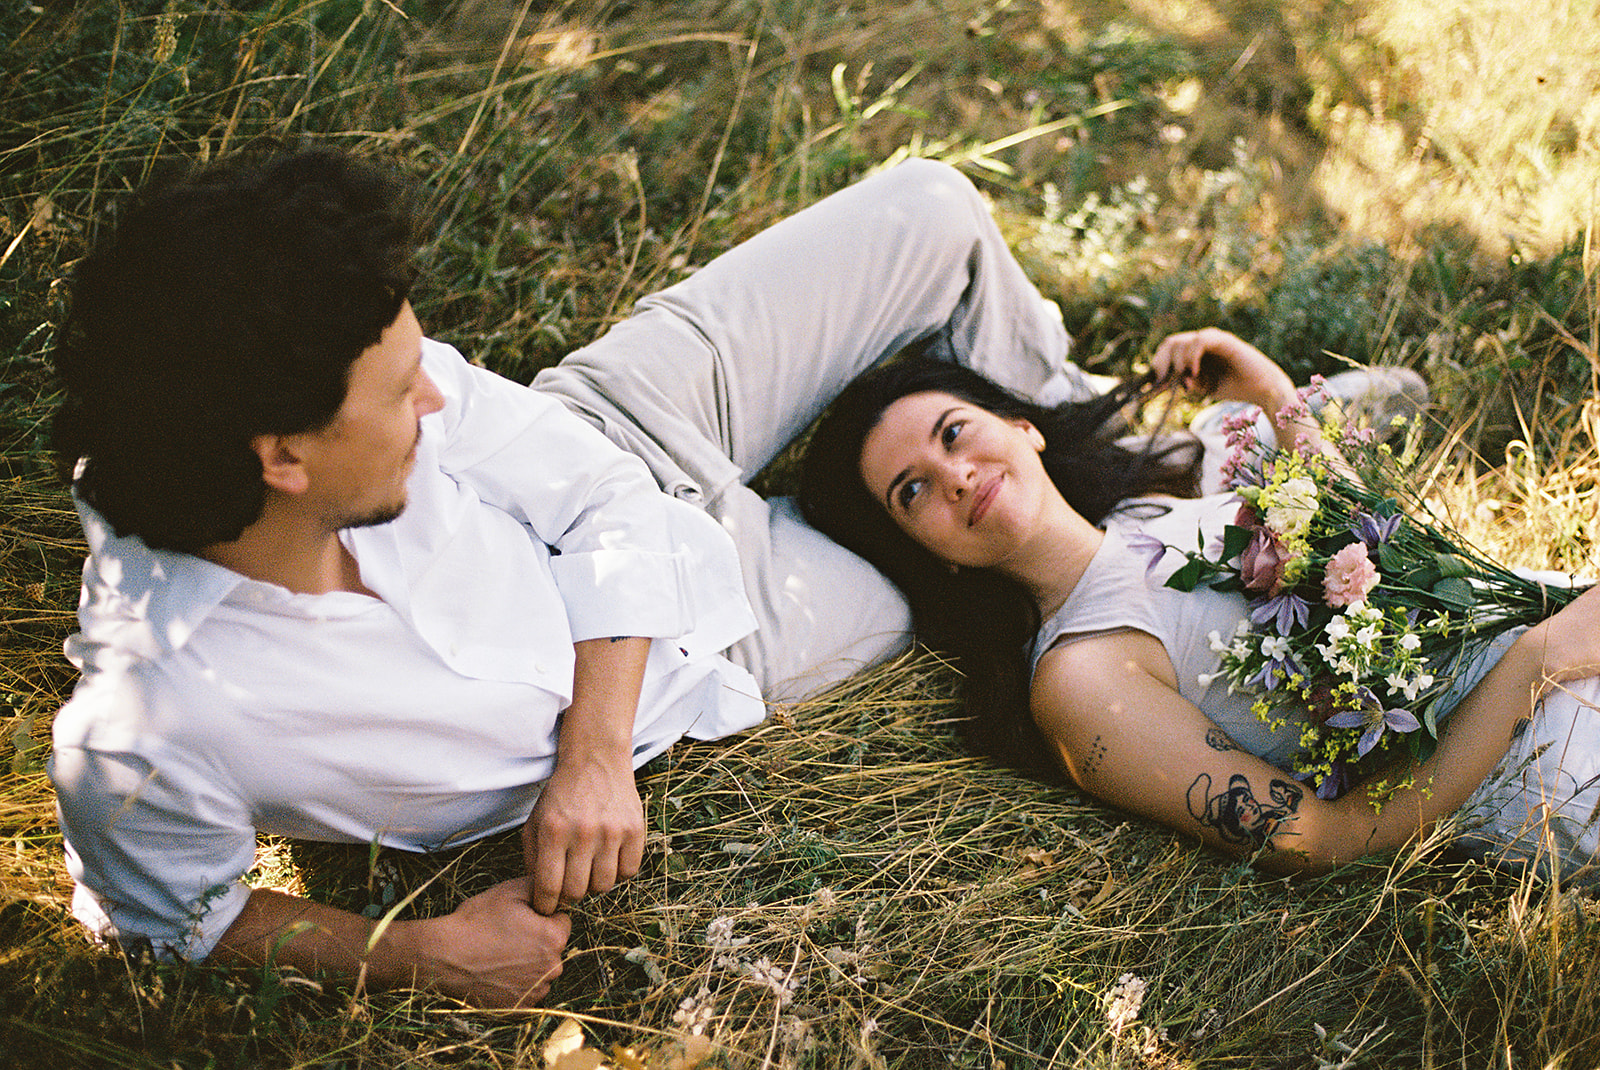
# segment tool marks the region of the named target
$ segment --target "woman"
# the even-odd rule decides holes
[[[801,505],[811,523],[882,568],[905,592],[923,641],[956,655],[964,670],[973,716],[968,732],[979,748],[1025,766],[1057,765],[1085,791],[1279,871],[1316,870],[1397,846],[1459,810],[1469,850],[1542,860],[1546,842],[1570,877],[1593,855],[1600,749],[1591,742],[1600,725],[1586,698],[1600,694],[1600,595],[1591,591],[1557,614],[1513,637],[1471,671],[1434,755],[1379,809],[1359,787],[1334,800],[1319,799],[1284,770],[1299,743],[1296,724],[1271,729],[1251,713],[1249,696],[1229,693],[1226,681],[1200,682],[1219,660],[1205,636],[1230,633],[1247,612],[1244,596],[1200,588],[1186,594],[1163,586],[1183,557],[1172,553],[1150,566],[1151,539],[1178,546],[1220,532],[1237,510],[1231,494],[1190,500],[1156,496],[1180,485],[1186,473],[1180,458],[1121,450],[1096,430],[1134,386],[1096,403],[1050,411],[1019,401],[962,368],[911,360],[870,371],[844,392],[814,433],[803,467]],[[1218,396],[1278,412],[1295,399],[1292,381],[1259,351],[1224,331],[1208,330],[1169,337],[1155,352],[1149,381],[1202,385]],[[1289,422],[1275,428],[1280,447],[1316,444],[1313,424]]]

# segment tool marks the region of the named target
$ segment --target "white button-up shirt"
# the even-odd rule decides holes
[[[90,546],[76,632],[66,649],[83,678],[55,720],[52,765],[78,916],[95,931],[194,958],[205,956],[243,908],[258,832],[428,850],[464,842],[522,822],[555,761],[557,715],[571,700],[575,641],[617,635],[654,637],[634,732],[636,765],[685,736],[713,738],[757,724],[765,713],[753,678],[716,653],[754,629],[731,539],[708,515],[660,492],[644,465],[551,398],[471,366],[451,347],[426,339],[423,365],[447,399],[443,410],[424,418],[406,509],[394,523],[342,532],[373,598],[343,591],[311,596],[252,580],[200,558],[116,537],[97,513],[79,505]]]

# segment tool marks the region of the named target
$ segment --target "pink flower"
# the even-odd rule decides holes
[[[1267,592],[1269,596],[1275,596],[1281,589],[1283,571],[1288,559],[1276,535],[1264,527],[1255,529],[1250,542],[1240,556],[1240,567],[1241,579],[1247,589]]]
[[[1333,607],[1342,607],[1363,601],[1379,580],[1378,571],[1370,560],[1365,544],[1358,541],[1345,546],[1331,558],[1326,568],[1323,585],[1326,604]]]

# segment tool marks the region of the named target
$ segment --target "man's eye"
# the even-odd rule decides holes
[[[922,487],[922,481],[913,479],[902,482],[897,495],[898,503],[902,509],[907,509]]]

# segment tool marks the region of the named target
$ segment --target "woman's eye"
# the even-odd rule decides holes
[[[948,448],[953,445],[959,436],[964,425],[963,422],[957,421],[946,425],[941,434],[941,440],[944,446]]]
[[[902,509],[907,509],[921,489],[923,481],[915,479],[911,479],[902,483],[897,493],[898,503]]]

